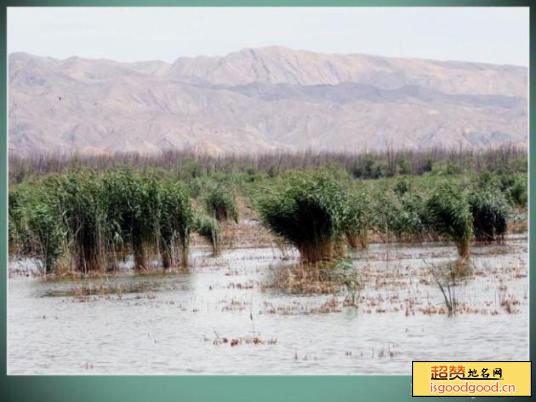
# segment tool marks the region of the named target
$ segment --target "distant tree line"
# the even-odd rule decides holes
[[[103,171],[127,165],[141,171],[157,168],[170,172],[175,172],[178,177],[188,179],[216,173],[244,173],[253,175],[261,173],[274,177],[290,170],[308,170],[335,166],[344,169],[354,178],[371,179],[401,175],[418,175],[429,174],[452,175],[470,172],[492,172],[500,174],[522,172],[526,172],[528,168],[527,148],[511,145],[482,149],[446,148],[433,148],[422,150],[397,150],[389,148],[383,151],[374,151],[355,153],[302,151],[304,152],[278,152],[258,154],[229,154],[216,156],[185,151],[171,150],[152,155],[144,155],[136,153],[118,153],[94,156],[77,154],[43,154],[31,156],[9,155],[9,179],[11,184],[19,183],[30,177],[35,177],[87,168],[99,171]]]

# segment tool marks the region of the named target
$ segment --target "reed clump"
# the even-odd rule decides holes
[[[214,256],[218,255],[220,253],[221,237],[221,227],[219,222],[214,218],[203,213],[199,213],[195,215],[194,223],[193,227],[195,232],[197,233],[203,238],[208,241],[212,248],[212,252]]]
[[[397,241],[420,242],[432,238],[432,231],[426,220],[426,212],[425,205],[428,194],[423,194],[409,190],[409,185],[403,184],[405,190],[400,191],[399,181],[393,189],[386,186],[380,186],[376,189],[372,198],[371,207],[372,211],[371,218],[372,225],[375,231],[384,241],[388,242],[395,238]]]
[[[53,176],[47,179],[44,184],[47,192],[55,198],[52,203],[57,210],[58,215],[61,219],[61,225],[67,232],[65,237],[69,240],[69,252],[73,264],[77,270],[86,273],[93,271],[100,271],[105,268],[107,248],[106,241],[107,217],[105,213],[103,192],[100,187],[101,184],[93,172],[83,172],[82,173]]]
[[[501,176],[499,180],[499,185],[501,190],[511,205],[514,207],[522,209],[527,207],[528,198],[528,194],[527,177],[519,174],[507,174]]]
[[[428,200],[426,206],[428,216],[427,219],[431,229],[439,234],[448,238],[456,244],[460,258],[464,260],[468,259],[470,252],[470,244],[473,234],[473,219],[467,194],[465,190],[458,185],[448,182],[441,183]]]
[[[205,209],[209,215],[214,217],[219,222],[233,221],[238,224],[239,215],[235,196],[233,192],[226,189],[222,184],[210,186],[204,198]]]
[[[368,248],[369,240],[369,231],[371,226],[370,217],[372,213],[371,208],[371,199],[365,189],[360,189],[358,190],[350,191],[346,199],[343,220],[343,229],[346,240],[351,249],[364,249]]]
[[[346,200],[342,186],[328,175],[324,173],[295,173],[290,175],[277,187],[256,201],[263,222],[273,233],[285,239],[297,248],[304,263],[314,263],[332,260],[335,256],[336,247],[343,239],[345,232],[345,214]]]
[[[10,191],[10,241],[14,243],[13,248],[17,254],[37,258],[46,273],[72,270],[86,274],[116,269],[119,260],[132,253],[136,270],[149,270],[152,261],[160,255],[164,268],[179,265],[185,267],[188,262],[189,239],[194,226],[193,211],[189,194],[181,183],[148,175],[142,175],[130,169],[118,168],[99,175],[91,171],[73,172],[66,174],[49,176],[27,185],[23,185]]]
[[[134,257],[134,267],[138,270],[149,270],[149,254],[156,252],[155,247],[159,239],[159,218],[160,194],[158,184],[154,178],[139,175],[129,169],[119,169],[107,173],[103,176],[102,185],[105,201],[105,208],[110,230],[110,238],[114,247],[129,247]]]
[[[9,239],[14,244],[10,247],[16,255],[34,258],[38,263],[42,271],[46,274],[53,272],[56,268],[62,254],[67,250],[66,228],[62,226],[61,215],[56,205],[54,195],[44,187],[22,186],[9,194]]]
[[[160,195],[159,199],[160,203],[159,208],[159,224],[158,228],[160,237],[159,245],[163,268],[167,268],[180,265],[183,269],[188,266],[188,257],[191,232],[195,229],[195,217],[190,198],[184,186],[178,182],[167,180],[160,184],[158,191]]]
[[[507,230],[508,218],[510,214],[510,208],[505,198],[502,193],[488,189],[478,189],[471,193],[469,201],[473,222],[473,227],[475,240],[482,242],[503,241]]]

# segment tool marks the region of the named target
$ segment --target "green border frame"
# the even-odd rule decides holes
[[[324,401],[336,402],[361,400],[368,401],[402,401],[411,399],[411,376],[405,376],[6,376],[6,276],[4,270],[0,275],[0,402],[38,401],[43,402],[82,401],[115,401],[144,402],[148,401],[231,402]],[[0,151],[0,267],[7,270],[7,127],[6,26],[7,18],[6,7],[27,6],[260,6],[296,7],[359,6],[411,7],[416,6],[506,6],[530,6],[530,0],[387,0],[380,1],[364,0],[204,0],[76,0],[8,1],[2,1],[0,12],[0,76],[5,77],[0,88],[0,140],[1,144]],[[536,360],[532,337],[536,336],[534,316],[536,305],[534,294],[536,279],[533,275],[535,261],[532,254],[529,261],[530,273],[530,359]],[[530,77],[535,76],[536,68],[532,60],[536,55],[535,29],[536,11],[532,6],[530,12]],[[530,232],[529,245],[531,249],[535,246],[536,215],[532,213],[536,202],[531,196],[529,202],[531,214],[529,218]],[[536,187],[536,167],[529,163],[529,189]],[[529,131],[529,150],[531,157],[536,154],[536,144]],[[530,128],[536,124],[536,112],[530,104]],[[536,79],[530,81],[530,95],[536,94]],[[514,397],[504,397],[503,400],[518,400]],[[503,341],[508,342],[507,333]]]

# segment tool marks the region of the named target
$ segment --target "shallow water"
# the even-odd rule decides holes
[[[410,374],[412,360],[528,360],[528,296],[527,239],[517,236],[501,246],[473,247],[473,274],[455,287],[460,313],[448,317],[442,294],[429,273],[430,265],[439,266],[455,258],[455,247],[438,243],[420,246],[372,244],[369,250],[354,254],[353,265],[360,272],[364,286],[358,298],[358,307],[344,307],[344,295],[296,295],[265,287],[273,272],[295,263],[295,254],[283,261],[280,252],[269,248],[229,250],[216,259],[201,250],[193,252],[191,273],[134,275],[127,272],[112,277],[87,280],[45,280],[17,274],[10,275],[8,293],[8,373],[16,374]],[[9,265],[14,270],[29,266],[32,262],[25,261]],[[327,300],[334,306],[328,313],[320,308]]]

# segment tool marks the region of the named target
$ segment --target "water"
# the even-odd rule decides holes
[[[275,271],[295,262],[295,254],[283,262],[279,251],[268,248],[230,250],[213,259],[203,250],[194,251],[192,273],[136,275],[127,272],[105,279],[48,281],[19,274],[10,274],[8,285],[8,374],[410,374],[412,360],[528,360],[528,279],[526,238],[517,237],[500,246],[473,247],[474,274],[455,288],[460,313],[452,317],[447,316],[442,294],[429,273],[430,264],[439,266],[455,257],[454,247],[439,243],[425,246],[391,245],[371,245],[370,250],[355,254],[353,264],[361,273],[364,288],[359,295],[358,308],[343,306],[344,295],[297,295],[265,287]],[[10,265],[12,271],[31,266],[31,262],[23,261]],[[333,308],[327,312],[320,307],[329,301]]]

